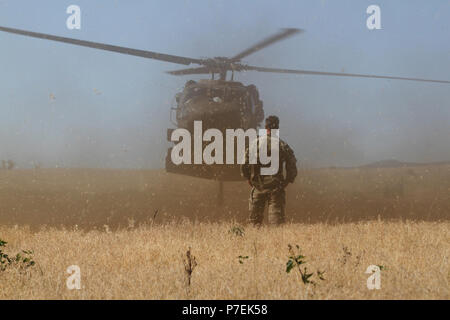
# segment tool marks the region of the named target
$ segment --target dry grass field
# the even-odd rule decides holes
[[[449,299],[450,207],[450,166],[383,169],[329,169],[301,171],[298,181],[288,189],[287,226],[256,229],[246,224],[248,188],[244,183],[229,183],[225,185],[225,204],[219,208],[216,203],[217,184],[210,181],[167,174],[161,171],[55,169],[0,171],[0,239],[9,242],[2,250],[11,256],[23,249],[32,250],[36,265],[24,271],[12,266],[0,272],[0,299],[341,299]],[[297,268],[286,274],[286,264],[289,258],[288,244],[300,246],[309,272],[324,271],[324,281],[313,275],[316,285],[302,284]],[[381,265],[381,290],[367,290],[365,269],[370,265]],[[80,265],[82,290],[68,290],[66,286],[67,268],[71,265]],[[189,247],[198,262],[188,287],[183,259]]]
[[[112,232],[47,229],[34,233],[25,228],[0,228],[1,236],[9,241],[8,251],[14,253],[22,249],[33,249],[37,266],[30,271],[20,272],[13,268],[0,274],[0,299],[7,299],[253,299],[450,299],[449,252],[450,224],[427,222],[398,222],[394,223],[378,222],[353,223],[332,226],[323,224],[290,224],[284,227],[255,229],[246,226],[242,237],[229,232],[233,225],[225,223],[204,223],[194,224],[186,222],[156,226],[150,226]],[[303,284],[295,270],[285,273],[289,254],[287,244],[300,245],[307,262],[305,266],[311,271],[325,271],[323,282],[315,277],[317,286]],[[368,290],[366,284],[369,275],[364,273],[371,264],[386,266],[381,272],[381,290]],[[70,290],[66,289],[67,269],[71,265],[78,265],[81,270],[81,290]],[[198,263],[192,274],[192,282],[189,289],[182,259],[189,246]],[[240,263],[239,256],[249,257]]]

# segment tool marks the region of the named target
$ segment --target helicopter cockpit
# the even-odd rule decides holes
[[[235,82],[216,80],[201,80],[197,82],[190,80],[186,85],[183,91],[176,96],[177,103],[176,116],[178,127],[191,128],[194,120],[201,120],[205,122],[206,127],[222,129],[239,127],[245,129],[252,127],[256,127],[264,118],[264,113],[257,89],[254,85],[246,86],[239,82]]]

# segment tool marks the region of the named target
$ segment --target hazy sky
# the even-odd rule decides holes
[[[357,0],[351,1],[245,1],[219,0],[159,1],[42,0],[38,1],[0,0],[0,25],[10,27],[190,57],[231,56],[284,27],[303,28],[306,32],[245,58],[245,62],[254,65],[336,72],[364,73],[450,80],[450,0],[406,1]],[[22,168],[35,161],[47,166],[162,168],[167,147],[166,128],[170,127],[169,112],[174,96],[189,78],[173,76],[163,73],[183,66],[14,35],[0,32],[0,159],[15,159]],[[237,75],[236,80],[257,85],[264,103],[266,114],[278,114],[281,120],[281,136],[293,147],[299,161],[317,166],[340,165],[357,165],[382,159],[393,158],[406,161],[450,161],[450,85],[385,80],[268,74],[249,72]],[[66,8],[72,4],[80,5],[82,12],[81,30],[68,30],[66,26]],[[368,30],[366,26],[366,8],[374,3],[381,7],[381,30]]]

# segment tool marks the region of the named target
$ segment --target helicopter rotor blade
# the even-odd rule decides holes
[[[243,66],[243,70],[249,70],[263,72],[294,74],[316,75],[329,76],[347,77],[370,78],[387,79],[396,80],[400,80],[415,81],[424,82],[443,83],[450,84],[450,81],[442,80],[437,80],[417,78],[401,77],[392,76],[372,75],[361,74],[339,73],[325,72],[305,70],[282,69],[261,67],[251,66],[245,65],[247,66]]]
[[[202,64],[202,60],[178,56],[159,53],[155,52],[136,49],[105,44],[94,42],[63,37],[40,33],[4,27],[0,27],[0,31],[26,36],[43,39],[71,44],[81,46],[103,50],[115,52],[129,55],[158,60],[185,65],[189,65],[193,63],[198,64]]]
[[[232,58],[231,57],[231,61],[238,61],[247,56],[268,46],[274,43],[282,40],[295,34],[300,33],[305,31],[301,29],[291,28],[287,28],[282,31],[272,36],[267,38],[242,52]]]
[[[208,74],[212,72],[207,68],[205,67],[198,67],[199,68],[180,69],[182,70],[167,71],[168,74],[175,75],[183,75],[202,74]]]

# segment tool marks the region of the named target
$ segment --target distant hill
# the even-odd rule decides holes
[[[386,159],[388,160],[383,160],[360,166],[360,168],[394,168],[403,167],[422,166],[443,165],[449,165],[450,161],[434,162],[425,163],[407,162],[400,161],[393,159]]]

